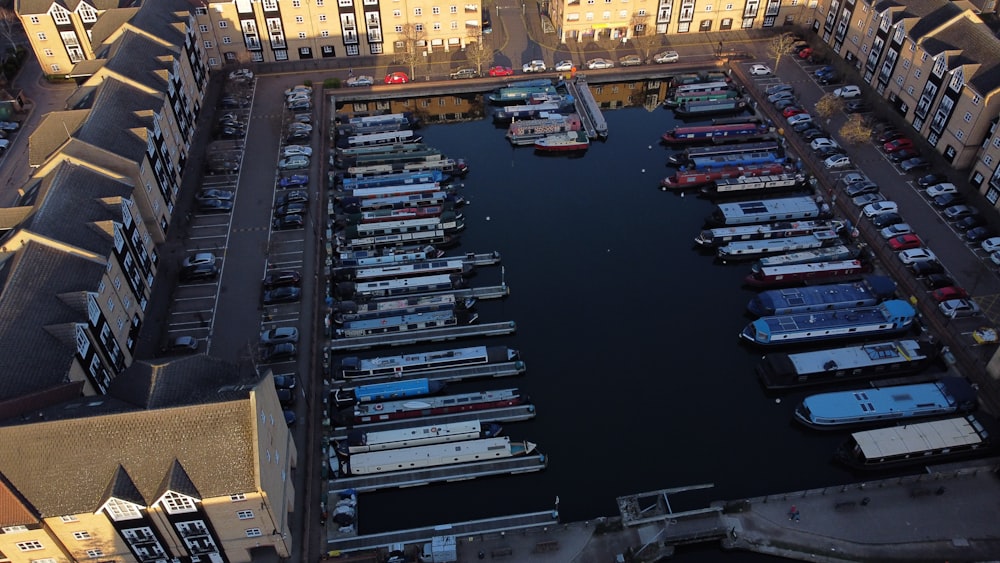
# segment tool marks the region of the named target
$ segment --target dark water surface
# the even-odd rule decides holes
[[[539,156],[527,147],[513,149],[490,121],[428,126],[422,132],[427,143],[470,162],[471,172],[465,181],[467,227],[460,252],[500,250],[511,294],[506,300],[480,302],[481,322],[516,320],[518,332],[510,337],[443,345],[505,344],[519,349],[528,369],[522,377],[451,385],[450,393],[489,388],[518,387],[530,393],[539,413],[533,421],[507,424],[505,431],[513,440],[532,440],[549,459],[548,469],[538,473],[367,494],[361,498],[360,527],[366,533],[551,509],[558,494],[561,519],[566,522],[617,515],[616,496],[711,482],[714,489],[671,496],[674,511],[701,508],[710,502],[851,482],[852,475],[829,461],[845,434],[816,434],[792,425],[792,410],[804,394],[766,395],[752,370],[762,353],[740,344],[737,335],[749,320],[744,311],[752,293],[740,286],[749,264],[721,265],[693,249],[693,240],[713,206],[707,200],[661,192],[657,182],[671,170],[665,166],[668,151],[656,141],[674,122],[670,111],[631,108],[605,112],[611,138],[595,145],[581,158]],[[471,281],[475,286],[498,283],[500,268],[485,268]]]

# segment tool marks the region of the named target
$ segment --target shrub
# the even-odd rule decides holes
[[[341,80],[338,78],[328,78],[323,81],[323,88],[341,88]]]

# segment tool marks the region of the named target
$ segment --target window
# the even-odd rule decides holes
[[[973,105],[979,105],[982,99],[981,98],[979,95],[973,95],[972,101]]]
[[[234,493],[236,494],[231,494],[230,497],[231,502],[241,502],[246,500],[246,495],[243,493]]]
[[[53,18],[57,24],[70,24],[70,19],[69,15],[66,11],[61,9],[57,9],[52,12]]]
[[[30,22],[33,24],[39,24],[40,22],[40,20],[38,16],[30,16]]]
[[[907,89],[907,93],[911,95],[911,96],[914,95],[915,90],[914,86],[909,86]]]
[[[709,4],[705,6],[705,12],[711,12],[712,10],[712,6],[713,5]]]
[[[964,116],[964,121],[968,123],[971,122],[973,116],[970,112],[966,112]]]
[[[12,533],[16,533],[25,532],[29,531],[27,527],[23,525],[16,525],[14,526],[7,526],[2,528],[3,533],[7,534]]]
[[[91,537],[88,531],[77,531],[77,532],[73,532],[73,535],[74,539],[79,540],[83,540],[90,539]]]
[[[222,43],[227,45],[232,43],[231,37],[225,36],[222,38]]]
[[[996,137],[993,142],[993,146],[996,148],[1000,148],[1000,137]]]
[[[217,66],[218,64],[218,60],[214,57],[210,57],[208,62],[210,66]]]
[[[262,535],[261,530],[258,528],[250,528],[252,529],[247,529],[245,532],[247,537],[261,537]]]
[[[416,8],[414,8],[414,15],[417,16],[421,16],[422,14],[422,8],[418,7]]]
[[[306,39],[307,34],[304,32],[299,32],[298,34],[298,38],[301,39]]]
[[[987,165],[991,165],[993,160],[991,155],[985,155],[983,159],[984,163]]]
[[[103,550],[99,549],[89,549],[85,552],[90,558],[94,558],[101,557],[104,555]]]
[[[250,519],[254,518],[254,514],[252,510],[242,510],[237,512],[238,518],[242,520]]]
[[[733,9],[733,4],[726,4],[725,9],[725,10],[729,11]]]
[[[25,552],[29,551],[40,550],[44,548],[42,544],[38,541],[28,541],[24,542],[18,542],[16,545],[20,551]]]
[[[324,0],[316,0],[316,6],[319,7],[323,7],[324,3]]]
[[[401,11],[399,10],[393,10],[393,16],[396,17],[401,17]]]
[[[403,25],[397,25],[394,27],[394,31],[398,33],[402,33],[403,29]],[[405,43],[401,42],[397,42],[397,49],[405,47]]]
[[[432,14],[435,15],[440,15],[440,8],[436,6],[434,7],[432,7]]]
[[[921,61],[924,62],[927,60],[928,56],[929,55],[925,52],[921,53]]]
[[[914,77],[916,78],[920,78],[922,73],[920,69],[915,69],[914,72]]]
[[[962,130],[957,130],[955,134],[957,139],[962,140],[964,137],[964,131]]]
[[[457,14],[457,6],[453,6],[455,5],[449,7],[449,13],[453,14]]]
[[[295,16],[295,22],[300,24],[303,23],[304,23],[304,17],[302,16]]]
[[[327,30],[322,30],[320,33],[321,37],[329,37],[329,31]]]
[[[172,492],[168,492],[163,498],[168,513],[173,514],[187,512],[192,512],[196,509],[193,501],[191,498]]]
[[[67,515],[69,516],[62,516],[60,517],[61,521],[65,523],[75,522],[79,521],[77,517],[72,515]]]
[[[319,21],[324,22],[326,21],[326,15],[324,14],[320,14],[318,17]]]
[[[54,56],[54,54],[52,50],[50,49],[44,49],[43,53],[44,51],[45,56],[50,57]]]
[[[909,69],[911,62],[907,59],[903,61],[902,65],[904,70]]]
[[[419,32],[423,32],[424,30],[424,25],[422,24],[415,24],[415,31]]]
[[[203,24],[199,26],[199,28],[202,33],[206,33],[209,31],[209,27],[206,25]]]
[[[43,41],[47,40],[46,34],[43,32],[39,32],[37,35],[38,40]]]
[[[606,12],[602,12],[602,19],[605,20],[610,20],[611,18],[611,12],[609,11],[604,11]]]
[[[205,49],[212,49],[213,47],[213,42],[211,41],[204,41],[204,45]]]
[[[223,20],[218,22],[219,26],[220,29],[224,29],[228,27],[228,21]]]
[[[459,29],[458,28],[458,22],[456,21],[451,21],[450,24],[450,29],[455,30]]]
[[[904,81],[904,77],[902,75],[898,75],[896,79],[896,83],[901,86],[902,86]]]
[[[585,16],[586,21],[593,21],[594,17],[593,13],[591,12],[587,12],[585,15]]]
[[[626,10],[621,10],[619,13],[619,18],[624,19],[628,17],[628,11]],[[643,24],[638,24],[636,27],[636,31],[641,32],[644,28]]]

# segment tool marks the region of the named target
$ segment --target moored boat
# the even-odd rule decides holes
[[[826,340],[832,340],[869,337],[883,337],[901,333],[911,328],[916,316],[916,311],[910,303],[902,300],[887,300],[876,306],[762,317],[748,324],[740,334],[742,339],[761,346],[785,345]]]
[[[470,412],[530,404],[531,399],[516,388],[440,396],[416,398],[355,405],[353,409],[347,413],[340,413],[337,418],[341,425],[349,425],[418,418],[464,412]]]
[[[720,169],[741,166],[758,165],[772,163],[785,163],[785,158],[783,150],[760,150],[749,152],[697,156],[690,159],[689,167],[698,170]]]
[[[714,169],[696,170],[680,170],[674,175],[663,179],[660,184],[662,190],[687,190],[694,189],[718,180],[743,176],[756,176],[780,174],[787,171],[786,166],[779,162],[771,162],[762,164],[742,166],[734,166]]]
[[[670,108],[693,102],[724,100],[739,98],[740,92],[730,87],[697,92],[675,93],[673,96],[669,97],[663,102],[666,107]]]
[[[987,455],[996,449],[996,440],[993,434],[995,427],[987,427],[985,420],[971,414],[960,417],[856,432],[835,452],[835,459],[854,469],[875,470],[914,465],[928,465],[950,460]]]
[[[392,375],[400,376],[419,372],[511,361],[515,360],[519,357],[518,350],[502,346],[477,346],[470,347],[366,359],[350,356],[342,358],[337,369],[337,376],[346,379]]]
[[[842,241],[840,235],[833,231],[819,231],[805,235],[756,241],[737,241],[717,248],[717,257],[723,261],[729,261],[754,259],[764,255],[784,253],[810,249],[816,249]]]
[[[375,383],[353,387],[340,387],[330,394],[332,403],[340,408],[361,403],[373,403],[403,398],[416,397],[437,394],[446,388],[443,382],[431,380],[424,378],[418,378],[382,383]]]
[[[684,118],[698,118],[706,116],[743,113],[748,107],[747,101],[740,99],[723,99],[710,101],[688,102],[682,104],[672,109],[676,116]]]
[[[408,233],[441,230],[447,233],[451,233],[463,230],[465,226],[464,217],[460,219],[455,211],[447,211],[436,217],[430,217],[348,225],[341,230],[336,232],[335,236],[339,239],[352,239],[399,233]]]
[[[334,447],[339,456],[348,456],[354,454],[442,443],[449,443],[477,439],[498,437],[502,431],[502,426],[498,423],[482,422],[478,420],[420,426],[390,430],[376,431],[365,431],[361,429],[352,429],[347,434],[347,438],[335,442]]]
[[[384,252],[394,247],[398,249],[413,248],[421,248],[431,244],[440,249],[449,248],[458,244],[460,240],[460,236],[445,232],[442,228],[434,230],[371,236],[359,238],[343,239],[337,239],[336,253],[345,254],[360,251],[371,251]]]
[[[534,149],[541,152],[559,152],[584,151],[589,148],[590,141],[586,131],[580,130],[551,134],[539,139],[534,142]]]
[[[551,114],[546,117],[513,122],[508,129],[506,137],[513,145],[532,145],[537,140],[552,134],[582,130],[582,122],[577,114]]]
[[[535,98],[530,98],[525,104],[513,105],[507,105],[497,109],[493,113],[493,121],[500,124],[509,123],[514,120],[531,119],[536,119],[544,113],[568,113],[574,109],[574,98],[569,95],[542,95]]]
[[[873,306],[885,299],[891,298],[896,292],[896,283],[891,277],[879,275],[868,275],[862,281],[769,290],[761,292],[748,302],[747,309],[756,316],[766,316],[810,312],[857,307]]]
[[[885,387],[874,387],[812,395],[804,398],[795,410],[794,419],[810,428],[821,430],[835,430],[891,423],[909,423],[914,420],[970,412],[977,407],[977,391],[966,379],[959,377],[945,377],[938,381]]]
[[[829,216],[831,212],[829,206],[819,198],[815,199],[809,196],[795,196],[791,197],[745,201],[719,204],[706,219],[706,223],[711,225],[724,226],[763,223],[771,223],[782,221],[824,218]]]
[[[394,208],[366,211],[355,213],[338,215],[334,221],[340,225],[348,225],[427,218],[432,217],[440,217],[447,212],[454,212],[453,206],[449,207],[442,205],[434,205],[430,206]],[[461,214],[456,212],[456,218],[460,218]]]
[[[521,86],[511,86],[505,87],[486,95],[487,100],[494,104],[511,104],[525,101],[539,95],[557,95],[558,93],[555,87],[550,82],[546,85],[541,83]]]
[[[767,224],[742,225],[727,227],[721,227],[704,230],[695,238],[695,243],[702,247],[714,247],[736,241],[753,240],[761,240],[804,235],[819,231],[830,230],[838,231],[843,228],[844,222],[837,220],[804,220],[802,221],[784,221]]]
[[[774,352],[766,354],[755,369],[765,389],[782,389],[855,380],[894,377],[916,373],[929,367],[938,357],[940,349],[927,341],[911,339],[901,339],[794,353]]]
[[[744,279],[745,284],[752,287],[783,287],[799,285],[807,283],[821,283],[831,280],[858,277],[871,271],[871,264],[856,259],[852,260],[833,261],[768,267],[761,268],[759,272],[753,272]]]
[[[804,189],[808,182],[808,177],[800,173],[783,173],[783,174],[749,177],[744,176],[735,178],[721,179],[700,189],[701,194],[712,199],[717,199],[735,197],[742,197],[748,194],[761,194],[766,195]]]
[[[385,264],[335,270],[336,279],[360,282],[409,277],[420,275],[449,274],[459,274],[466,276],[473,274],[474,267],[460,258],[437,259],[416,261],[401,263]]]
[[[669,164],[679,166],[685,166],[689,164],[693,158],[718,155],[723,155],[755,152],[764,150],[775,151],[781,150],[780,144],[775,140],[757,142],[749,142],[722,144],[704,147],[693,147],[670,155],[667,159]]]
[[[455,176],[464,176],[470,171],[464,159],[442,158],[417,162],[369,165],[349,167],[345,173],[345,177],[367,177],[409,172],[431,171],[436,170]]]
[[[412,172],[408,172],[389,174],[377,177],[348,177],[340,176],[339,181],[342,190],[350,190],[358,188],[362,188],[408,184],[439,183],[446,183],[449,179],[442,171],[432,170],[434,171]]]
[[[661,138],[662,142],[670,145],[679,144],[690,144],[736,142],[760,138],[770,134],[770,126],[757,122],[747,122],[745,123],[730,123],[701,126],[678,127],[663,134]]]
[[[347,459],[338,460],[335,455],[331,459],[331,465],[338,464],[341,476],[371,475],[391,472],[469,463],[480,463],[492,460],[517,457],[531,454],[536,448],[535,444],[526,441],[513,443],[508,436],[501,437],[472,440],[446,444],[436,444],[350,455]]]
[[[417,331],[456,326],[460,324],[470,324],[478,320],[478,314],[463,310],[458,312],[452,308],[447,308],[430,311],[422,311],[413,313],[407,312],[388,316],[345,321],[333,332],[334,338],[350,338],[380,334],[385,334]]]
[[[460,288],[465,286],[465,281],[461,274],[435,274],[431,275],[365,282],[340,282],[335,285],[334,291],[338,298],[358,300],[419,293],[442,290]]]
[[[826,261],[845,260],[857,258],[860,253],[860,249],[842,244],[836,244],[832,246],[762,257],[751,265],[751,271],[758,271],[762,268],[774,266],[813,263]]]
[[[333,322],[338,325],[355,321],[376,319],[427,312],[440,311],[452,311],[471,308],[476,300],[460,301],[453,295],[432,295],[389,300],[380,302],[357,303],[352,301],[341,301],[333,304],[333,310],[330,316]]]
[[[465,197],[451,190],[438,191],[400,195],[387,197],[362,199],[350,197],[345,197],[338,200],[336,202],[343,214],[349,215],[386,209],[400,209],[422,207],[443,206],[447,211],[465,205]]]

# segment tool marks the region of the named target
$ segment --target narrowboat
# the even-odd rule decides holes
[[[762,164],[742,166],[735,166],[716,169],[694,170],[680,170],[674,175],[663,179],[660,184],[662,190],[691,190],[721,179],[732,178],[743,176],[756,176],[780,174],[787,171],[784,164],[776,162]]]
[[[589,149],[590,141],[586,131],[580,130],[551,134],[539,139],[535,140],[534,145],[535,150],[541,152],[581,152]]]
[[[800,173],[783,173],[783,174],[749,177],[744,176],[735,178],[721,179],[700,188],[700,193],[707,198],[716,200],[724,198],[741,197],[748,195],[766,195],[805,189],[808,184],[808,177]]]
[[[490,438],[443,444],[436,444],[355,454],[341,460],[334,456],[330,459],[331,466],[339,465],[339,476],[373,475],[408,470],[445,466],[468,463],[481,463],[493,460],[517,457],[529,455],[535,451],[536,445],[530,442],[512,442],[509,437]]]
[[[493,114],[493,121],[498,124],[508,124],[515,120],[530,119],[535,119],[546,113],[566,113],[574,110],[574,98],[570,95],[545,95],[532,98],[525,104],[504,106],[495,110]]]
[[[750,313],[757,316],[764,316],[825,311],[845,308],[874,306],[883,300],[895,296],[896,284],[891,277],[879,275],[868,275],[862,281],[769,290],[763,291],[749,301],[747,308]]]
[[[795,420],[808,427],[820,430],[837,430],[849,428],[858,428],[889,423],[909,423],[913,420],[972,412],[977,406],[977,391],[966,379],[959,377],[945,377],[938,381],[885,387],[874,387],[812,395],[803,399],[794,411]]]
[[[715,155],[694,157],[690,160],[689,167],[697,170],[701,170],[727,168],[738,166],[756,165],[772,163],[782,163],[786,160],[783,151],[773,150],[761,150],[752,152]]]
[[[420,142],[423,138],[412,129],[402,130],[378,133],[366,133],[358,135],[351,135],[338,138],[336,144],[337,148],[342,148],[346,149],[358,147],[383,145],[388,144],[413,143]]]
[[[809,196],[796,196],[792,197],[744,201],[719,204],[706,219],[707,224],[721,226],[726,226],[747,224],[768,223],[783,221],[824,218],[830,215],[830,208],[826,203]]]
[[[550,114],[541,118],[513,122],[508,129],[505,137],[514,145],[532,145],[538,140],[553,134],[582,130],[582,122],[577,114]]]
[[[437,274],[432,275],[365,282],[340,282],[335,285],[334,292],[338,299],[346,299],[359,300],[453,289],[465,287],[465,279],[459,274]]]
[[[500,88],[500,89],[487,95],[487,100],[494,104],[512,104],[522,102],[538,95],[557,95],[558,93],[555,87],[550,82],[546,85],[512,86]]]
[[[372,223],[437,217],[441,217],[443,213],[450,212],[454,213],[453,206],[447,208],[443,205],[382,209],[350,214],[343,214],[335,216],[335,222],[339,225],[353,225],[365,223]],[[456,213],[456,218],[460,218],[462,213]]]
[[[340,325],[356,321],[377,319],[428,312],[443,311],[452,311],[470,308],[474,300],[466,302],[460,301],[453,295],[431,295],[390,300],[378,302],[359,303],[352,301],[339,301],[333,304],[332,311],[330,317],[335,324]]]
[[[334,158],[335,167],[343,169],[365,167],[379,165],[399,166],[409,164],[419,164],[439,162],[447,159],[439,149],[433,148],[419,150],[401,150],[397,151],[365,154],[356,156],[342,155]]]
[[[831,246],[762,257],[754,262],[751,266],[751,272],[759,271],[761,268],[774,266],[804,264],[828,261],[845,260],[857,258],[860,254],[860,249],[842,244],[836,244]]]
[[[440,392],[446,387],[443,382],[430,380],[423,378],[416,378],[383,383],[375,383],[353,387],[340,387],[333,392],[331,397],[335,404],[340,408],[361,403],[372,403],[397,399],[432,395]]]
[[[712,81],[701,81],[696,83],[680,84],[673,84],[670,90],[670,95],[674,96],[692,94],[724,89],[729,88],[731,84],[726,80],[714,80]]]
[[[349,158],[371,155],[415,152],[426,151],[434,148],[424,143],[393,143],[391,144],[380,144],[347,148],[336,148],[334,152],[338,157]],[[334,165],[335,160],[331,159],[330,164]]]
[[[418,219],[401,220],[359,224],[346,226],[343,230],[337,231],[336,236],[342,239],[351,239],[382,235],[440,230],[449,233],[460,231],[465,227],[464,218],[460,219],[455,211],[448,211],[437,217],[430,217]]]
[[[742,143],[737,143],[704,147],[693,147],[673,154],[668,157],[668,163],[676,166],[687,165],[695,158],[709,156],[749,153],[761,151],[777,151],[781,150],[781,146],[775,141],[763,141],[765,142]]]
[[[745,340],[760,346],[770,346],[796,344],[824,340],[838,340],[867,337],[884,337],[904,332],[912,328],[917,312],[909,302],[901,300],[887,300],[875,306],[762,317],[748,324],[739,335]]]
[[[461,324],[471,324],[478,319],[478,314],[466,311],[457,311],[452,308],[430,311],[424,311],[413,313],[399,313],[395,315],[346,321],[333,331],[334,338],[351,338],[371,335],[418,331],[457,326]]]
[[[717,257],[723,262],[742,260],[755,259],[763,255],[777,254],[812,249],[818,249],[841,241],[840,235],[833,231],[818,231],[810,234],[792,237],[753,241],[737,241],[717,248]]]
[[[376,177],[341,177],[341,190],[350,190],[360,188],[400,185],[405,184],[438,183],[446,183],[449,179],[443,172],[435,170],[431,171],[389,174]]]
[[[405,256],[420,253],[427,258],[438,258],[444,255],[444,251],[436,248],[430,245],[419,247],[406,247],[402,248],[390,247],[374,250],[359,250],[333,253],[332,258],[339,264],[351,265],[355,266],[362,263],[361,260],[367,260],[380,257],[391,257],[398,253]]]
[[[472,420],[473,421],[458,422],[379,431],[365,431],[361,429],[353,429],[348,431],[346,439],[335,441],[334,447],[338,455],[347,456],[354,454],[412,447],[432,444],[445,443],[496,437],[502,432],[502,426],[498,423],[488,423]]]
[[[397,173],[414,172],[437,170],[455,176],[464,177],[470,169],[463,159],[444,158],[417,162],[386,164],[381,164],[349,167],[344,176],[359,177],[366,177]]]
[[[352,268],[346,268],[338,271],[338,279],[358,282],[400,278],[421,275],[448,274],[459,274],[465,276],[472,275],[474,267],[460,258],[444,259],[427,260],[416,262],[389,264],[368,267]]]
[[[360,199],[351,197],[346,197],[335,201],[344,215],[354,215],[368,211],[375,211],[385,209],[398,209],[441,206],[449,210],[465,205],[464,197],[452,191],[441,191],[402,195],[379,198]]]
[[[934,421],[855,432],[836,452],[835,459],[851,468],[861,470],[879,470],[912,465],[926,465],[959,459],[988,455],[996,448],[995,440],[992,434],[993,428],[986,427],[986,421],[973,414]]]
[[[392,375],[401,376],[413,373],[512,361],[520,357],[517,350],[502,346],[477,346],[471,347],[367,359],[350,356],[342,358],[337,368],[336,376],[346,379]]]
[[[747,101],[740,99],[726,99],[722,100],[695,102],[690,102],[679,105],[673,109],[675,115],[682,118],[698,118],[706,116],[717,115],[743,113],[748,107]]]
[[[677,93],[673,96],[669,97],[663,102],[665,107],[671,108],[688,103],[695,102],[725,100],[739,98],[740,94],[736,89],[728,88],[715,89],[706,91],[698,92]]]
[[[390,197],[423,193],[433,193],[444,189],[438,183],[432,182],[425,183],[417,183],[362,187],[352,188],[346,188],[335,191],[334,196],[338,200],[346,198],[355,198],[360,200],[377,198]]]
[[[756,367],[756,371],[765,388],[774,390],[855,380],[894,377],[916,373],[925,369],[937,360],[940,351],[937,346],[923,340],[905,339],[794,353],[767,353]]]
[[[759,288],[796,286],[808,283],[818,283],[838,279],[859,277],[863,274],[871,271],[871,265],[867,262],[856,259],[849,260],[765,267],[750,274],[744,279],[746,285]]]
[[[661,138],[662,142],[669,145],[738,142],[753,139],[762,138],[770,134],[771,127],[758,122],[749,122],[745,123],[724,124],[714,125],[677,127],[663,134]]]
[[[840,231],[843,227],[843,222],[838,220],[807,220],[805,221],[787,221],[757,225],[743,225],[731,227],[721,227],[704,230],[695,238],[695,242],[698,246],[708,248],[715,247],[735,241],[758,240],[805,235],[814,232],[828,230]]]
[[[403,124],[407,127],[413,127],[417,122],[416,116],[409,112],[399,112],[395,113],[349,117],[346,123],[353,125],[370,125],[388,123],[399,123]]]
[[[337,240],[336,252],[341,254],[362,251],[381,251],[394,247],[402,249],[412,247],[422,248],[428,245],[432,245],[440,249],[450,248],[457,245],[461,239],[456,235],[450,234],[440,229],[436,230],[372,236],[368,237]]]
[[[378,422],[409,419],[465,412],[471,412],[531,404],[531,399],[515,388],[507,389],[431,397],[415,398],[366,404],[356,404],[350,412],[332,415],[343,425],[359,425]],[[331,400],[330,405],[336,404]]]

